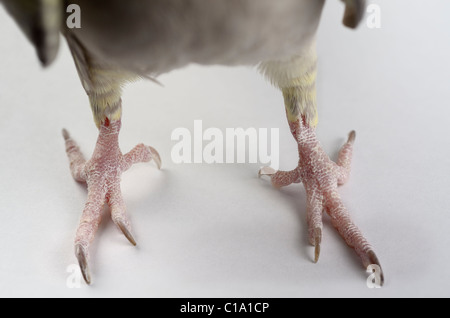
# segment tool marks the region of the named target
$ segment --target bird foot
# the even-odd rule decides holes
[[[337,163],[331,161],[321,147],[316,137],[314,129],[306,126],[302,121],[291,123],[291,131],[298,142],[300,158],[298,167],[291,171],[277,171],[269,167],[262,168],[259,172],[259,176],[269,176],[275,188],[280,188],[295,183],[303,183],[307,197],[307,218],[309,230],[309,241],[315,248],[314,262],[319,262],[323,225],[322,219],[324,210],[331,216],[332,223],[350,247],[354,248],[361,259],[366,270],[369,265],[377,265],[381,269],[380,263],[372,247],[352,221],[348,212],[337,190],[338,186],[344,184],[348,179],[350,174],[353,146],[356,135],[353,130],[350,134],[348,140],[340,151]],[[380,281],[384,284],[384,277],[381,271]]]
[[[86,161],[78,146],[66,130],[63,130],[63,136],[65,140],[66,150],[70,163],[71,172],[75,180],[86,183],[88,188],[88,197],[75,238],[75,254],[78,260],[82,274],[87,284],[91,284],[91,278],[89,268],[89,249],[101,220],[101,213],[104,205],[108,204],[111,209],[112,220],[132,245],[136,246],[136,242],[131,232],[130,222],[127,214],[120,187],[121,174],[130,168],[135,163],[155,161],[159,169],[161,168],[161,160],[159,154],[154,148],[140,144],[124,156],[119,149],[118,138],[121,125],[121,120],[112,122],[107,119],[100,128],[97,144],[91,159]]]

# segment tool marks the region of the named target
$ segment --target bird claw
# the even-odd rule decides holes
[[[128,229],[124,222],[120,220],[121,221],[117,221],[116,224],[125,236],[133,246],[137,246],[137,244],[133,236],[129,230]]]
[[[316,263],[316,265],[319,261],[321,249],[322,235],[322,229],[320,228],[316,228],[314,232],[315,253],[315,258],[314,263]]]
[[[160,156],[157,150],[150,146],[148,146],[148,148],[150,152],[152,158],[155,162],[156,164],[158,169],[161,170],[162,165],[162,161]]]
[[[354,130],[350,132],[349,135],[347,143],[350,144],[354,144],[356,137],[356,130],[355,132]]]
[[[381,287],[384,286],[385,280],[383,271],[379,260],[374,251],[370,250],[367,254],[366,256],[370,264],[367,266],[374,265],[378,266],[379,270],[380,270],[379,275],[380,281],[380,285]]]
[[[63,129],[62,132],[63,137],[65,141],[69,140],[70,139],[70,135],[68,131],[65,129]]]
[[[278,171],[270,167],[264,167],[259,170],[258,177],[261,178],[263,176],[271,176],[275,175]]]
[[[79,264],[83,278],[88,285],[91,285],[91,279],[89,267],[88,262],[88,255],[83,246],[79,244],[78,243],[75,247],[75,254]]]

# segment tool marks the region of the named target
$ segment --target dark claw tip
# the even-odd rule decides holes
[[[120,229],[125,236],[133,246],[137,246],[137,244],[133,236],[122,221],[118,221],[117,224]]]
[[[87,254],[84,249],[81,245],[77,244],[75,248],[75,253],[78,260],[82,275],[85,281],[88,285],[91,285],[91,280],[89,268],[87,258]]]
[[[348,143],[352,143],[352,145],[355,141],[356,137],[356,133],[354,130],[350,132],[348,140]]]
[[[63,129],[62,132],[62,134],[65,140],[68,141],[66,140],[70,139],[70,135],[66,129]]]

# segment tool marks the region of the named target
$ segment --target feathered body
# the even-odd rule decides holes
[[[325,0],[216,0],[212,1],[198,0],[154,0],[150,1],[134,0],[127,0],[125,7],[122,0],[76,0],[69,2],[78,4],[82,9],[82,28],[67,30],[73,35],[88,49],[90,55],[100,61],[113,64],[131,70],[140,71],[144,73],[159,74],[184,66],[190,63],[231,65],[254,64],[268,60],[289,58],[293,55],[297,55],[314,39]]]

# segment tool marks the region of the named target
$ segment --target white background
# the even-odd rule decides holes
[[[92,249],[91,269],[95,285],[71,290],[66,285],[67,267],[76,263],[73,251],[74,234],[86,199],[86,189],[71,179],[61,133],[63,126],[70,131],[88,157],[91,153],[97,137],[87,99],[78,79],[71,57],[65,43],[55,64],[47,70],[42,70],[31,47],[10,18],[0,8],[0,214],[0,296],[104,297],[108,296],[187,297],[278,297],[353,296],[370,297],[403,296],[450,296],[449,252],[450,204],[450,19],[450,3],[445,0],[379,0],[382,10],[382,29],[376,30],[363,26],[355,32],[341,26],[342,4],[335,0],[327,2],[319,34],[320,71],[318,85],[320,120],[317,132],[324,148],[334,158],[350,129],[358,132],[351,181],[341,189],[342,196],[355,221],[375,247],[386,274],[386,286],[379,291],[366,288],[366,274],[354,252],[346,246],[326,217],[321,259],[318,265],[312,264],[313,250],[307,243],[305,193],[300,184],[277,191],[267,181],[257,179],[258,164],[212,165],[176,165],[171,162],[171,132],[178,127],[193,129],[193,120],[202,119],[204,127],[280,128],[281,169],[293,169],[298,160],[296,146],[286,124],[281,94],[273,88],[252,68],[191,67],[162,76],[163,88],[147,82],[130,85],[124,96],[123,127],[120,142],[124,153],[142,141],[158,149],[163,159],[164,170],[159,172],[152,163],[139,165],[123,176],[123,192],[139,247],[131,247],[106,214]]]

